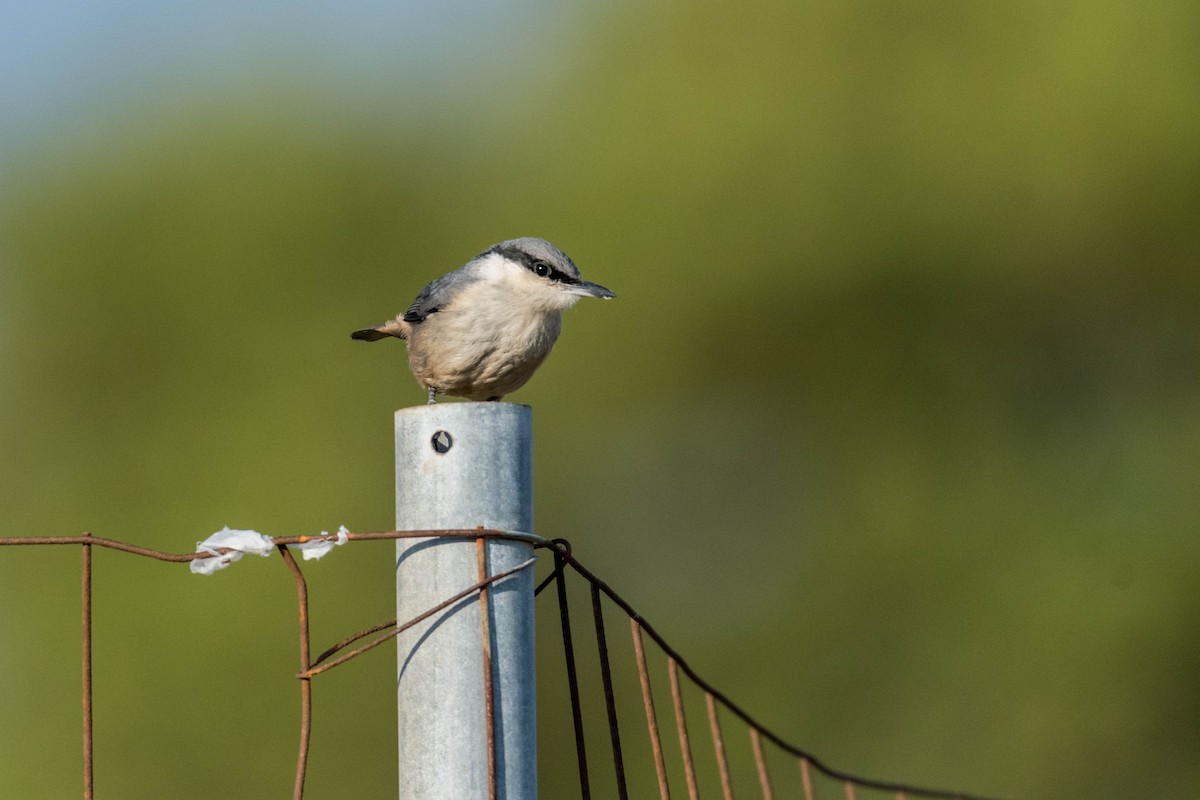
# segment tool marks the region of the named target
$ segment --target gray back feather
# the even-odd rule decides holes
[[[403,320],[410,323],[417,323],[426,319],[430,314],[435,313],[448,303],[455,294],[465,285],[470,282],[471,274],[477,267],[478,257],[462,267],[431,282],[422,289],[404,315]]]

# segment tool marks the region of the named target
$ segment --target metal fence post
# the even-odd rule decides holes
[[[495,723],[495,795],[488,784],[489,738],[486,728],[479,594],[472,595],[398,636],[399,797],[403,800],[536,800],[533,570],[525,569],[490,586],[487,601]],[[485,527],[532,532],[532,414],[529,406],[500,403],[459,403],[404,408],[395,413],[397,531]],[[402,623],[480,580],[475,540],[397,539],[397,614]],[[486,549],[488,575],[517,566],[532,557],[532,546],[524,542],[489,540]]]

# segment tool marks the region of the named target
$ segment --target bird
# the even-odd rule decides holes
[[[372,342],[390,337],[407,340],[409,368],[427,393],[427,404],[434,404],[439,395],[460,397],[475,401],[499,401],[525,384],[549,354],[561,330],[562,313],[583,297],[610,299],[616,296],[611,290],[583,279],[577,266],[564,252],[543,238],[523,237],[499,242],[455,270],[427,284],[403,314],[381,324],[351,332],[352,339]]]

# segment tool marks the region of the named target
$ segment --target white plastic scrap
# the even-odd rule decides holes
[[[348,540],[348,529],[344,526],[339,526],[336,539],[320,538],[314,538],[292,546],[301,551],[304,560],[318,559],[327,554],[336,546],[344,545]],[[331,535],[326,531],[322,531],[319,537],[327,537]]]
[[[192,573],[209,575],[240,559],[246,552],[266,557],[274,551],[275,545],[272,538],[252,530],[235,530],[227,526],[197,544],[197,552],[212,553],[212,558],[193,559],[189,565]],[[220,549],[226,549],[230,552],[220,553]]]
[[[274,540],[270,537],[252,530],[237,530],[226,527],[198,543],[196,553],[209,553],[212,557],[191,560],[189,567],[192,573],[209,575],[240,559],[246,552],[266,557],[277,549]],[[325,530],[320,535],[290,546],[300,550],[304,560],[318,559],[327,554],[336,546],[345,544],[348,540],[349,530],[344,526],[339,526],[335,539]],[[221,550],[229,551],[222,554]]]

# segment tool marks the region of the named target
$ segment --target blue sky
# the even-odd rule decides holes
[[[545,75],[544,64],[568,57],[574,40],[570,33],[581,2],[541,3],[531,0],[449,2],[434,0],[359,0],[353,2],[278,0],[0,0],[0,207],[4,202],[9,173],[35,154],[52,154],[64,143],[73,148],[78,134],[140,124],[146,114],[249,90],[254,100],[277,87],[316,92],[319,103],[330,98],[396,115],[417,116],[447,104],[462,103],[532,71]],[[15,293],[4,244],[0,241],[0,324]]]
[[[553,49],[556,37],[546,33],[564,22],[575,3],[536,4],[530,0],[494,2],[437,2],[433,0],[358,0],[354,2],[261,0],[0,0],[0,145],[39,136],[58,125],[109,112],[113,105],[135,98],[241,80],[265,68],[288,69],[319,76],[351,92],[386,81],[451,79],[477,63],[478,54],[505,39]]]

